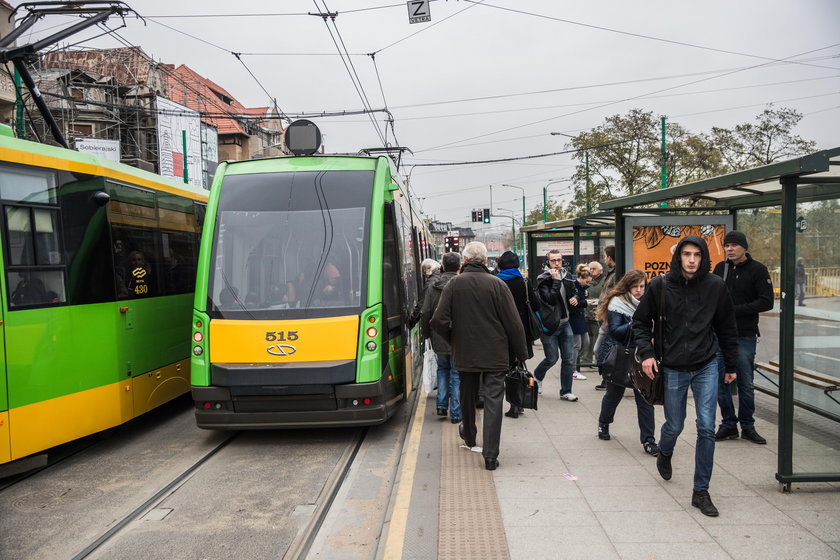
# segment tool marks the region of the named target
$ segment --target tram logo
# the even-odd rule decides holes
[[[287,356],[295,353],[297,349],[293,346],[288,344],[276,344],[268,347],[267,350],[268,353],[275,356]]]

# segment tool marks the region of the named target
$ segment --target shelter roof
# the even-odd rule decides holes
[[[614,199],[600,203],[599,208],[603,210],[620,210],[645,206],[676,199],[705,200],[712,201],[715,205],[698,207],[697,210],[754,208],[779,205],[781,201],[783,181],[794,181],[798,188],[797,200],[804,201],[824,199],[831,193],[840,194],[840,147],[815,152],[802,157],[651,192]]]

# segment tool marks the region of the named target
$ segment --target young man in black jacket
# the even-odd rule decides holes
[[[724,248],[727,259],[715,265],[714,274],[723,279],[732,297],[738,334],[738,357],[736,365],[738,396],[738,411],[736,415],[730,386],[721,380],[718,397],[722,420],[716,435],[716,441],[739,438],[737,423],[741,423],[741,437],[758,444],[766,444],[766,440],[755,431],[754,360],[759,333],[758,324],[760,312],[772,310],[774,301],[772,284],[767,268],[759,262],[752,259],[748,251],[748,243],[745,233],[733,230],[727,233],[724,239]],[[723,364],[719,363],[721,374]]]
[[[549,269],[537,277],[537,293],[540,305],[539,315],[544,331],[540,336],[545,356],[535,369],[534,374],[540,384],[540,394],[542,390],[542,382],[548,370],[561,358],[560,389],[560,399],[568,401],[577,401],[578,397],[571,392],[574,372],[574,336],[569,321],[569,310],[578,304],[576,287],[572,278],[562,267],[562,255],[558,249],[551,249],[545,259]]]
[[[655,348],[659,348],[664,387],[664,402],[665,422],[661,428],[660,453],[657,459],[657,468],[663,479],[668,480],[672,477],[671,460],[677,439],[685,424],[687,391],[691,387],[695,402],[697,433],[693,492],[691,503],[707,516],[718,516],[718,511],[712,502],[708,490],[714,463],[715,433],[715,419],[719,381],[717,358],[718,349],[722,349],[725,366],[725,380],[728,384],[736,378],[737,332],[731,298],[721,278],[709,273],[711,266],[708,248],[704,240],[696,236],[687,236],[676,245],[669,272],[663,277],[655,278],[646,290],[634,315],[633,333],[644,371],[652,380],[659,369]],[[660,330],[656,322],[662,313],[662,340],[652,341]],[[660,297],[664,289],[664,310],[660,310]]]

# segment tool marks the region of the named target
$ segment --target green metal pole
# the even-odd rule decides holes
[[[524,190],[523,188],[522,207],[522,220],[520,228],[520,243],[521,249],[520,258],[523,263],[525,259],[525,242],[524,233],[522,229],[525,225],[526,217],[526,207]]]
[[[591,194],[590,185],[589,162],[589,156],[587,150],[585,153],[585,162],[586,184],[586,206],[587,214],[591,214],[591,207],[590,192]]]
[[[543,223],[547,222],[547,186],[543,188]]]
[[[26,139],[26,128],[24,118],[24,106],[22,96],[22,80],[19,72],[15,68],[14,77],[14,82],[16,93],[16,110],[15,125],[17,138]]]
[[[666,159],[667,155],[666,146],[666,117],[662,116],[661,119],[661,157],[660,161],[661,169],[660,176],[662,189],[666,188],[667,182],[667,174]],[[664,208],[667,207],[667,202],[664,201],[660,203],[660,207]]]
[[[183,181],[185,184],[189,184],[188,169],[187,144],[187,134],[186,130],[182,130],[182,135],[183,162]]]

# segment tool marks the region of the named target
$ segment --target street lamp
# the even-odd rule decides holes
[[[521,223],[520,232],[521,234],[521,227],[525,225],[526,217],[525,188],[520,186],[509,184],[502,184],[501,186],[509,187],[518,189],[522,191],[522,219]],[[524,259],[525,256],[525,245],[524,234],[522,234],[521,245],[521,254]]]
[[[554,184],[565,182],[570,180],[570,178],[561,178],[563,179],[550,180],[543,189],[543,223],[547,222],[547,193],[548,187]]]
[[[512,213],[510,215],[504,214],[497,214],[497,216],[506,217],[510,218],[512,221],[512,241],[514,245],[514,252],[516,249],[516,231],[515,229],[517,221],[514,217],[514,211],[509,209],[501,208],[496,209]]]

